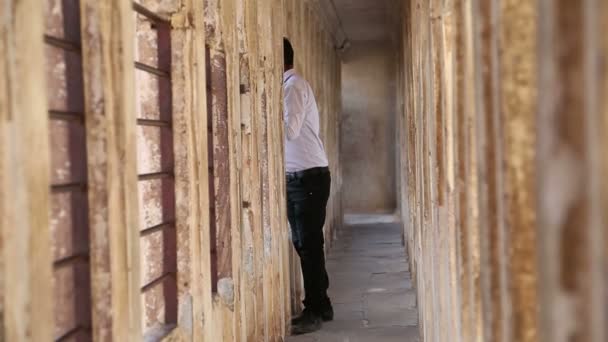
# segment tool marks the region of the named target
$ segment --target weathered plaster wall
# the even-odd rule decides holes
[[[608,15],[608,7],[601,1],[518,0],[510,1],[450,0],[409,0],[393,10],[397,24],[395,41],[401,44],[397,56],[400,77],[397,96],[404,109],[398,118],[400,201],[407,244],[418,290],[421,326],[425,341],[552,342],[601,342],[607,340],[608,296],[607,238],[608,234],[605,127],[608,117],[605,64],[608,60],[604,30]]]
[[[389,41],[379,41],[375,42],[356,42],[343,57],[342,74],[341,158],[344,181],[344,204],[346,212],[353,213],[393,212],[396,208],[395,135],[394,125],[396,116],[395,89],[396,84],[394,50]]]
[[[321,19],[318,1],[274,0],[138,0],[140,16],[135,14],[131,1],[6,0],[0,6],[0,184],[0,341],[47,341],[70,338],[87,341],[284,341],[292,312],[299,309],[301,297],[300,275],[290,242],[285,209],[282,106],[283,36],[290,35],[299,51],[298,66],[315,90],[321,113],[322,134],[331,162],[333,182],[325,232],[329,243],[341,221],[340,177],[338,129],[340,69],[331,26]]]
[[[339,13],[339,25],[342,26],[348,39],[353,42],[386,41],[390,36],[392,28],[388,19],[389,13],[389,9],[393,0],[376,0],[372,1],[366,0],[334,0],[325,2],[331,2],[337,9]]]

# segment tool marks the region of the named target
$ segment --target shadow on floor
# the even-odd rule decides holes
[[[401,244],[400,224],[394,223],[366,223],[349,226],[343,229],[328,258],[327,266],[330,277],[330,295],[334,305],[335,320],[324,324],[322,331],[311,334],[289,337],[286,342],[420,342],[419,337],[415,291],[413,287],[404,248]]]

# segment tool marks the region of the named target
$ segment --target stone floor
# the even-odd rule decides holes
[[[328,258],[328,269],[330,276],[330,296],[334,304],[335,321],[325,323],[321,331],[311,334],[289,337],[286,342],[420,342],[417,321],[416,299],[406,258],[401,242],[400,227],[394,223],[381,223],[373,224],[367,223],[349,226],[342,231]]]

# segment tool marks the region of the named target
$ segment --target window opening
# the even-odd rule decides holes
[[[227,89],[226,64],[225,54],[220,51],[213,51],[206,45],[207,95],[208,154],[209,162],[209,207],[210,229],[212,288],[213,292],[217,292],[217,284],[219,279],[232,277],[231,216],[230,197],[230,160]]]
[[[172,113],[171,46],[171,28],[169,20],[137,3],[133,3],[136,27],[134,68],[136,80],[138,175],[141,252],[141,288],[143,311],[144,335],[155,334],[160,330],[168,333],[177,323],[177,266],[175,190]]]
[[[46,75],[48,100],[50,156],[51,160],[50,223],[53,256],[54,320],[54,341],[89,341],[91,337],[91,301],[87,183],[86,135],[84,113],[84,103],[79,0],[46,0],[45,5],[45,33],[43,38],[45,43]]]

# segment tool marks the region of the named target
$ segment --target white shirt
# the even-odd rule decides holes
[[[319,136],[320,127],[319,122],[319,113],[312,89],[308,83],[292,69],[284,72],[283,85],[284,95],[285,140],[285,160],[287,172],[295,172],[317,167],[328,167],[328,161],[323,144]]]

